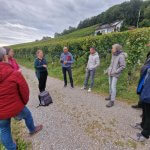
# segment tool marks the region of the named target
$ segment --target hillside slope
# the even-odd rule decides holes
[[[98,25],[96,25],[82,29],[78,29],[78,30],[73,32],[66,35],[61,36],[57,38],[53,38],[49,40],[45,41],[41,41],[35,42],[26,43],[14,45],[11,47],[16,48],[19,49],[17,48],[30,47],[37,46],[46,45],[44,46],[51,44],[51,43],[55,43],[66,40],[75,39],[84,37],[89,36],[93,36],[95,32],[95,30],[97,26]]]

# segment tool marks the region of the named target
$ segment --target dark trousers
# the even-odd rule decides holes
[[[141,133],[144,137],[149,138],[150,134],[150,104],[148,103],[142,102],[143,113],[141,126],[143,130]]]
[[[40,72],[39,79],[39,90],[40,92],[45,91],[47,78],[48,74],[48,72],[46,71],[42,72]]]
[[[139,108],[142,108],[142,102],[143,101],[139,100],[138,105]]]
[[[72,71],[71,67],[65,67],[67,68],[63,67],[62,70],[64,78],[64,85],[67,86],[67,71],[69,76],[70,81],[72,88],[74,86],[73,83]]]

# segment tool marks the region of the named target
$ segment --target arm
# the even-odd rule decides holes
[[[97,56],[95,62],[94,70],[95,69],[100,65],[100,60],[99,56]]]
[[[38,60],[36,58],[34,65],[34,66],[36,69],[40,69],[43,68],[43,65],[38,65]]]
[[[14,61],[16,65],[17,70],[20,71],[21,70],[20,67],[17,62],[15,58]]]
[[[62,65],[64,61],[63,58],[63,54],[61,54],[60,58],[60,62]]]
[[[106,72],[104,73],[109,75],[110,71],[110,70],[112,67],[113,62],[113,58],[111,58],[111,62],[109,66],[105,71]]]
[[[121,57],[119,60],[119,67],[116,71],[116,73],[121,73],[126,67],[125,57]]]
[[[16,72],[17,79],[17,83],[20,96],[22,101],[25,106],[29,100],[29,88],[27,83],[23,76],[20,72]]]
[[[44,61],[45,65],[48,65],[47,61],[44,57]]]

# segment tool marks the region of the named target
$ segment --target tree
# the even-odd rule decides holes
[[[149,19],[150,19],[150,5],[145,9],[144,14],[144,18]]]
[[[140,27],[150,27],[150,19],[145,19],[140,23]]]
[[[60,34],[56,32],[54,35],[55,39],[56,38],[60,36]]]

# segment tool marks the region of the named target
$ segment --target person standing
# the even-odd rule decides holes
[[[72,54],[70,53],[68,48],[66,47],[64,47],[63,52],[61,55],[60,60],[60,62],[62,66],[62,70],[64,78],[64,87],[67,87],[67,71],[69,76],[71,87],[72,88],[74,88],[74,86],[72,74],[72,67],[71,69],[73,62],[74,64],[74,60]]]
[[[15,71],[13,67],[7,62],[6,58],[6,51],[4,48],[0,48],[0,140],[7,150],[17,150],[17,146],[15,142],[14,142],[12,138],[11,127],[11,118],[15,118],[20,121],[20,120],[24,119],[30,135],[35,135],[33,134],[37,133],[42,130],[43,126],[42,125],[36,126],[34,124],[33,118],[31,113],[29,109],[26,106],[29,100],[29,88],[27,84],[27,83],[22,75],[19,71]]]
[[[150,64],[150,51],[147,55],[146,61],[145,62],[141,69],[140,76],[139,84],[137,90],[137,94],[139,95],[140,94],[138,90],[140,90],[141,87],[142,89],[141,82],[142,80],[144,75],[145,75]],[[142,102],[139,98],[139,100],[138,104],[134,105],[132,105],[132,108],[138,109],[142,109]],[[150,47],[150,44],[148,44],[147,47]]]
[[[132,128],[138,129],[142,132],[141,133],[137,133],[135,137],[131,137],[136,141],[141,142],[143,142],[148,139],[149,139],[150,135],[150,64],[149,66],[146,72],[147,72],[146,75],[143,76],[144,82],[142,82],[143,86],[142,84],[143,88],[141,90],[140,95],[140,99],[142,102],[142,111],[143,109],[142,122],[140,124],[136,123],[136,125],[131,127],[134,127]]]
[[[91,81],[88,92],[92,92],[91,91],[94,85],[94,81],[95,73],[97,68],[100,64],[100,59],[98,53],[97,53],[95,48],[93,47],[90,48],[90,53],[88,63],[86,69],[86,74],[83,88],[80,89],[87,89],[89,79],[90,77]]]
[[[17,71],[21,71],[21,70],[15,58],[14,57],[14,53],[13,49],[12,49],[8,47],[4,47],[6,50],[6,55],[8,56],[8,60],[7,60],[9,64],[11,64],[14,70]]]
[[[126,67],[126,63],[125,59],[127,56],[127,54],[123,52],[122,47],[122,46],[118,44],[114,44],[112,47],[112,56],[111,63],[109,67],[106,72],[107,74],[108,72],[109,80],[109,94],[110,94],[108,98],[107,98],[104,100],[109,100],[109,102],[106,106],[106,107],[110,107],[114,106],[114,104],[116,97],[116,91],[117,93],[116,88],[118,79],[120,76],[122,72],[125,68]]]
[[[41,92],[45,91],[47,79],[48,74],[47,67],[47,62],[45,58],[44,57],[43,51],[42,50],[38,50],[36,53],[37,58],[35,60],[34,66],[36,71],[36,75],[38,79],[39,83],[39,91]]]

